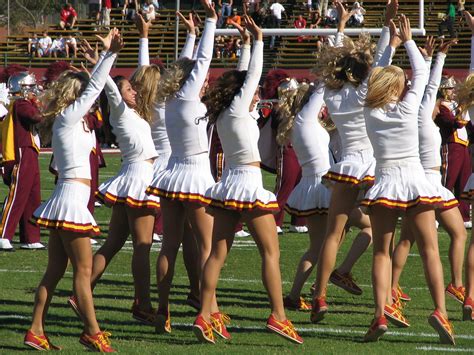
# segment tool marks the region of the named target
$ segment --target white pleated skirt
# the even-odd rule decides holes
[[[146,190],[153,178],[153,164],[146,161],[135,162],[123,164],[118,174],[100,185],[96,194],[96,198],[100,200],[108,206],[112,206],[118,204],[124,204],[130,207],[137,208],[160,208],[159,199],[154,196],[146,194]]]
[[[90,187],[80,182],[72,180],[65,180],[59,179],[57,184],[50,198],[39,206],[34,212],[32,217],[31,222],[42,227],[50,229],[61,230],[92,235],[100,235],[100,230],[94,218],[87,207],[90,196]]]
[[[327,173],[306,172],[304,168],[301,180],[291,193],[285,206],[285,210],[294,216],[303,217],[316,214],[323,215],[327,215],[331,196],[331,191],[322,182],[322,177]]]
[[[153,166],[153,175],[154,177],[167,168],[167,167],[171,152],[166,152],[168,153],[160,153],[154,161]]]
[[[367,213],[370,213],[370,207],[378,206],[405,211],[420,204],[431,205],[435,208],[442,207],[443,200],[438,192],[436,187],[428,181],[424,170],[419,162],[402,162],[398,164],[390,167],[378,168],[376,169],[374,185],[367,191],[361,204]]]
[[[471,173],[471,174],[461,195],[461,199],[470,201],[474,200],[474,173]]]
[[[364,150],[350,152],[343,154],[340,161],[332,166],[322,180],[325,185],[329,187],[336,183],[343,183],[353,185],[363,189],[370,187],[373,183],[375,179],[374,175],[375,167],[375,160],[372,149],[366,149]]]
[[[437,193],[441,196],[442,200],[442,205],[438,208],[445,210],[453,208],[459,205],[458,201],[455,197],[452,192],[447,189],[443,186],[441,181],[442,179],[441,173],[439,171],[431,169],[425,169],[425,174],[427,179],[436,189]]]
[[[172,200],[197,203],[204,205],[210,204],[210,199],[205,196],[206,192],[215,182],[211,173],[209,157],[207,153],[200,154],[187,157],[170,157],[166,169],[158,173],[153,179],[147,190],[147,194]]]
[[[279,208],[275,195],[271,192],[264,189],[262,182],[262,175],[259,167],[248,165],[240,165],[242,166],[225,167],[221,180],[208,189],[205,196],[211,201],[210,205],[214,207],[239,211],[245,211],[257,209],[273,212],[278,212]]]

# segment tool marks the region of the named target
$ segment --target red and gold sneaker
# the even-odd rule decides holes
[[[458,302],[462,304],[464,303],[465,295],[465,287],[463,286],[455,287],[451,282],[446,288],[445,293],[449,296]]]
[[[401,311],[401,309],[396,307],[395,304],[391,306],[387,304],[384,308],[384,314],[387,319],[393,324],[398,327],[406,328],[410,326],[409,322],[406,317],[404,317]]]
[[[399,284],[398,286],[397,284],[397,288],[393,290],[392,291],[392,295],[393,297],[393,292],[394,290],[398,298],[405,302],[407,302],[411,301],[411,297],[403,291]]]
[[[474,301],[470,297],[466,297],[463,306],[463,321],[474,321]]]
[[[171,333],[171,325],[170,318],[169,305],[166,311],[162,311],[158,310],[156,313],[155,320],[155,329],[156,333],[160,334],[167,333]]]
[[[435,310],[428,319],[429,324],[438,332],[440,338],[440,342],[443,344],[455,345],[454,330],[452,325],[447,318],[446,318],[437,310]]]
[[[33,348],[41,351],[58,350],[62,350],[62,348],[58,346],[53,345],[46,334],[40,335],[36,335],[30,330],[28,330],[24,338],[24,344]]]
[[[231,340],[231,336],[228,332],[226,328],[226,324],[230,324],[230,318],[227,314],[219,312],[214,312],[216,313],[211,313],[211,325],[213,330],[221,337],[227,340]]]
[[[75,313],[80,320],[84,319],[83,318],[80,312],[77,301],[76,297],[73,295],[68,298],[68,303]]]
[[[301,344],[303,343],[303,339],[299,335],[290,320],[286,320],[281,322],[276,319],[272,313],[267,321],[266,327],[270,330],[287,339],[296,343]]]
[[[151,325],[151,326],[155,325],[156,321],[156,309],[152,308],[151,307],[148,311],[142,310],[140,309],[137,301],[135,300],[131,308],[132,316],[134,319],[146,325]]]
[[[112,333],[106,332],[101,331],[94,335],[89,335],[83,332],[80,337],[79,342],[90,350],[95,352],[99,352],[108,353],[116,352],[116,350],[111,347],[111,343],[109,337]]]
[[[306,301],[303,297],[300,297],[298,301],[296,301],[292,300],[289,296],[286,296],[283,301],[284,301],[284,307],[291,310],[304,311],[311,311],[312,307],[312,305]]]
[[[387,320],[385,316],[381,316],[377,318],[374,318],[370,327],[364,337],[364,342],[375,342],[379,340],[387,330],[388,328],[388,324]]]
[[[200,342],[206,343],[215,344],[215,340],[211,323],[206,322],[202,316],[203,315],[198,315],[193,325],[193,331],[196,336]]]
[[[328,306],[325,300],[325,296],[323,296],[318,298],[316,297],[313,299],[312,308],[310,319],[312,323],[317,323],[324,319],[325,315],[326,314],[328,310]]]
[[[355,279],[353,277],[351,273],[347,273],[343,274],[336,270],[335,270],[331,273],[330,278],[330,282],[339,287],[352,294],[357,295],[361,295],[362,293],[362,289],[355,283]]]

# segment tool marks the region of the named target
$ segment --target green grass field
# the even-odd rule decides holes
[[[353,271],[364,292],[361,296],[353,296],[338,288],[330,285],[328,289],[330,312],[321,324],[315,325],[310,323],[308,313],[288,311],[288,315],[306,341],[300,347],[266,331],[265,324],[269,311],[267,297],[260,279],[260,256],[251,238],[243,238],[236,241],[223,270],[218,290],[218,299],[222,310],[231,316],[233,324],[228,328],[234,338],[228,342],[220,341],[214,346],[199,344],[190,329],[196,312],[185,304],[188,286],[182,259],[178,259],[171,299],[171,316],[173,330],[171,335],[157,335],[152,327],[143,326],[131,318],[130,309],[133,299],[133,287],[130,268],[131,244],[127,244],[110,265],[96,289],[94,296],[98,319],[102,328],[113,333],[113,345],[119,352],[147,354],[156,353],[247,353],[335,353],[387,353],[408,354],[416,352],[461,352],[474,354],[474,322],[461,322],[461,305],[451,299],[447,299],[448,311],[455,328],[457,345],[453,347],[439,344],[437,336],[427,322],[428,315],[432,312],[433,306],[425,283],[421,261],[415,248],[411,253],[402,280],[403,287],[413,299],[406,307],[406,314],[412,324],[409,329],[399,329],[392,326],[380,342],[371,345],[360,342],[372,319],[373,303],[371,284],[371,249],[363,256]],[[27,350],[22,343],[24,334],[30,323],[35,289],[41,278],[47,263],[47,251],[23,251],[18,249],[15,253],[0,253],[0,354],[9,354]],[[48,315],[46,328],[52,341],[71,353],[85,351],[78,341],[81,330],[81,324],[66,303],[72,287],[72,274],[70,269],[59,284]],[[287,233],[280,237],[282,278],[284,291],[289,291],[297,262],[307,246],[307,236]],[[43,201],[49,197],[53,188],[53,177],[46,171],[50,155],[41,155]],[[448,247],[449,239],[446,233],[440,229],[439,234],[442,261],[445,268],[445,283],[449,282]],[[101,180],[112,177],[121,163],[117,155],[106,155],[107,168],[101,170]],[[101,226],[102,236],[97,240],[103,241],[106,235],[110,212],[109,208],[101,207],[96,210],[96,219]],[[345,254],[355,233],[351,231],[338,256],[340,260]],[[274,177],[265,173],[265,184],[269,189],[273,189]],[[159,245],[154,245],[152,251],[153,270],[159,250]],[[313,276],[304,289],[308,295]],[[43,231],[43,242],[47,242],[47,231]],[[1,188],[2,200],[7,189]],[[155,301],[157,296],[153,289]]]

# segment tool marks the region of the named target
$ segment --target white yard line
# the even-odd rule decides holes
[[[449,352],[459,352],[474,353],[474,348],[449,348],[443,347],[425,346],[415,347],[416,350],[426,351],[430,351]]]

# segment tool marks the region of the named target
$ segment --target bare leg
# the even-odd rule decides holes
[[[439,254],[437,233],[435,223],[435,217],[434,210],[429,206],[424,206],[420,205],[407,212],[407,223],[409,223],[416,240],[423,263],[426,279],[435,307],[443,316],[447,317],[445,305],[445,298],[443,274],[442,266]]]
[[[466,298],[469,297],[474,300],[474,227],[471,231],[471,239],[467,255],[467,259],[465,267],[465,276]],[[471,218],[474,224],[474,213]]]
[[[415,242],[415,238],[410,228],[408,226],[405,217],[402,223],[400,239],[395,249],[393,254],[392,277],[392,282],[391,289],[396,289],[399,284],[400,277],[407,260],[407,258],[412,246]]]
[[[199,251],[196,239],[188,222],[186,222],[184,226],[184,234],[182,243],[183,253],[183,259],[184,263],[187,273],[190,285],[190,293],[197,298],[201,297],[200,296],[200,290],[199,257]]]
[[[463,219],[458,207],[445,210],[438,210],[436,214],[440,223],[450,236],[451,240],[449,251],[449,259],[451,267],[451,282],[456,288],[463,285],[462,273],[466,241],[467,239],[467,233],[463,223]]]
[[[150,251],[152,243],[152,238],[154,223],[154,210],[145,208],[132,208],[127,206],[126,210],[133,242],[132,271],[134,281],[135,295],[135,299],[138,303],[139,308],[143,310],[150,310],[152,307],[150,297]]]
[[[120,251],[128,237],[129,233],[129,226],[125,206],[121,205],[114,205],[112,209],[112,214],[109,226],[109,231],[107,239],[100,249],[95,253],[93,260],[93,266],[91,280],[92,289],[95,289],[96,284],[107,267],[112,258]]]
[[[190,223],[198,244],[200,255],[200,261],[199,265],[201,271],[209,256],[211,251],[212,243],[213,217],[206,212],[204,207],[200,205],[193,203],[186,203],[185,206],[187,216]]]
[[[299,300],[303,286],[316,265],[324,238],[326,229],[326,223],[327,215],[313,215],[307,217],[307,221],[309,232],[310,244],[308,249],[301,258],[296,270],[292,288],[289,294],[289,298],[295,301]]]
[[[317,275],[316,282],[315,297],[321,297],[325,295],[327,286],[331,272],[333,271],[336,260],[337,252],[339,248],[341,237],[344,233],[344,229],[349,216],[352,210],[359,192],[358,188],[337,182],[333,187],[327,222],[327,233],[322,246],[320,257],[318,261]]]
[[[48,245],[48,264],[44,275],[36,291],[31,328],[31,330],[34,334],[41,335],[44,333],[44,324],[46,315],[55,289],[58,283],[62,278],[67,267],[68,257],[64,248],[60,237],[57,231],[51,230]]]

